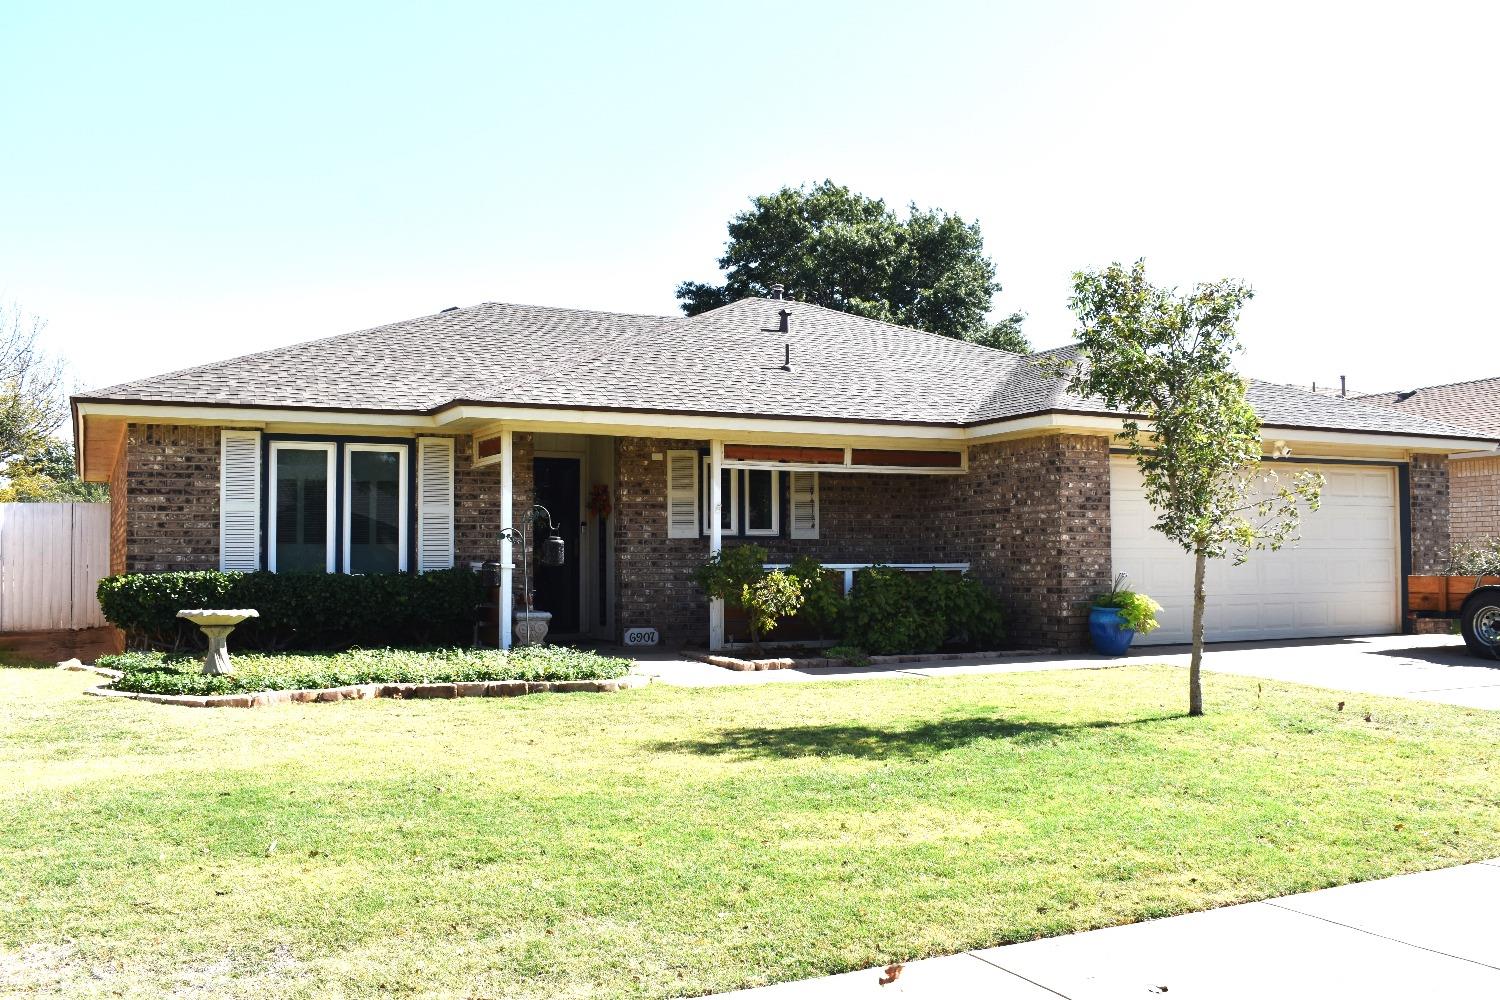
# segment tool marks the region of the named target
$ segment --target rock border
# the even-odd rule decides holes
[[[856,669],[860,666],[840,658],[812,657],[799,658],[779,657],[748,659],[696,651],[684,651],[684,655],[692,659],[731,670],[746,671],[848,667]],[[1029,648],[1022,649],[914,654],[874,655],[867,658],[869,666],[890,665],[908,663],[930,663],[965,659],[1055,655],[1058,651],[1053,648]]]
[[[510,697],[543,693],[611,693],[645,686],[652,681],[649,676],[634,674],[615,679],[542,681],[507,680],[431,683],[373,683],[322,689],[298,689],[197,696],[118,691],[109,686],[123,675],[118,671],[86,665],[65,667],[61,669],[88,670],[107,678],[107,682],[84,690],[85,695],[120,698],[174,706],[213,708],[251,708],[288,703],[326,703],[377,698],[414,699],[445,699],[479,697]]]

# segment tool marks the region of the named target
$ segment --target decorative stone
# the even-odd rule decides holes
[[[517,612],[514,619],[514,644],[520,646],[543,644],[550,627],[551,613],[543,611]]]
[[[456,689],[456,693],[458,697],[481,697],[485,696],[487,687],[487,682],[462,682],[455,685]]]

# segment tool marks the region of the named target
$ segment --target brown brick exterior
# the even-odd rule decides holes
[[[218,568],[219,558],[219,427],[129,424],[125,437],[123,478],[118,466],[114,479],[123,479],[124,490],[112,490],[113,503],[123,499],[124,567],[127,572],[156,572]]]
[[[455,439],[455,564],[463,568],[472,562],[499,560],[501,468],[498,463],[478,468],[473,467],[473,437],[466,435]],[[514,433],[513,438],[514,456],[512,486],[513,496],[513,524],[520,528],[533,503],[533,439],[530,433]],[[517,607],[524,603],[521,554],[518,547],[513,554],[516,568],[513,578]]]
[[[952,476],[825,473],[819,476],[820,537],[814,541],[779,538],[743,539],[766,547],[772,561],[784,562],[804,553],[825,562],[971,562],[975,575],[998,590],[1008,610],[1012,636],[1018,643],[1079,649],[1086,641],[1087,597],[1107,587],[1110,574],[1109,462],[1107,438],[1061,435],[971,448],[969,474]],[[620,628],[654,625],[668,646],[707,641],[707,606],[691,575],[707,554],[706,538],[670,539],[666,530],[665,461],[650,457],[671,450],[704,448],[705,441],[623,438],[617,440],[616,620]]]
[[[1457,544],[1500,536],[1500,458],[1456,459],[1449,462],[1450,484],[1450,528],[1452,543]]]
[[[665,647],[707,642],[707,603],[691,577],[694,570],[707,556],[707,542],[696,538],[668,538],[666,515],[666,451],[705,448],[706,441],[624,437],[616,439],[616,485],[613,516],[615,528],[615,619],[617,631],[644,626],[657,627]],[[653,454],[664,456],[654,461]]]
[[[1110,469],[1108,438],[1074,435],[1056,435],[971,447],[969,476],[952,479],[952,519],[975,576],[998,591],[1008,613],[1010,637],[1019,643],[1073,649],[1085,646],[1088,597],[1108,587],[1111,574]]]
[[[1441,573],[1445,571],[1450,555],[1450,515],[1448,459],[1444,456],[1432,455],[1412,455],[1409,465],[1409,490],[1412,560],[1411,572],[1415,574]]]

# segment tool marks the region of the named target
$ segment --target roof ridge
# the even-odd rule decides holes
[[[1490,382],[1500,382],[1500,376],[1489,377],[1423,386],[1418,386],[1411,389],[1388,390],[1370,393],[1361,393],[1357,398],[1366,398],[1380,396],[1393,396],[1408,392],[1418,392],[1472,386]]]

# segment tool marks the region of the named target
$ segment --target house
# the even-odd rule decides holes
[[[1359,397],[1359,402],[1383,406],[1405,413],[1468,428],[1483,438],[1500,438],[1500,378],[1489,378],[1398,392],[1374,394]],[[1493,447],[1451,456],[1449,464],[1450,532],[1455,544],[1500,536],[1500,452]]]
[[[693,569],[719,546],[754,540],[782,563],[802,552],[847,569],[874,563],[967,570],[1002,595],[1016,642],[1070,649],[1085,642],[1086,601],[1121,571],[1167,606],[1156,642],[1187,636],[1191,560],[1156,533],[1134,464],[1113,449],[1122,418],[1095,401],[1069,395],[1050,355],[1015,355],[780,298],[746,299],[695,317],[663,317],[487,303],[131,382],[72,399],[81,474],[113,486],[113,570],[139,572],[210,568],[358,572],[417,571],[501,559],[508,593],[521,585],[500,529],[528,523],[533,502],[546,506],[570,555],[563,566],[535,568],[536,606],[554,613],[553,635],[617,639],[629,629],[656,628],[666,643],[737,640],[692,582]],[[1269,442],[1291,448],[1291,465],[1319,468],[1329,479],[1322,510],[1308,519],[1300,547],[1211,571],[1208,633],[1211,640],[1399,632],[1404,576],[1444,558],[1448,542],[1448,456],[1493,448],[1494,437],[1423,415],[1256,382],[1249,390]]]

